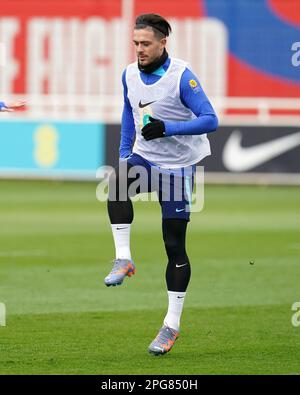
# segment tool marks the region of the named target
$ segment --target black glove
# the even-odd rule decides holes
[[[150,140],[158,138],[165,137],[165,126],[163,121],[155,119],[150,116],[149,117],[150,122],[143,127],[142,130],[142,135],[147,141]]]

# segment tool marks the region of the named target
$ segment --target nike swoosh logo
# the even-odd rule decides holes
[[[186,210],[184,209],[180,209],[176,208],[176,212],[180,212]]]
[[[176,264],[177,269],[178,268],[188,265],[188,263],[187,263],[180,265]]]
[[[227,141],[223,151],[223,163],[228,170],[235,171],[246,171],[256,167],[300,145],[300,132],[278,138],[277,139],[249,147],[241,147],[242,133],[238,130],[234,130]]]
[[[182,297],[178,296],[177,298],[179,299],[184,298],[184,296]]]
[[[141,101],[140,99],[139,106],[141,108],[143,108],[155,102],[157,102],[155,101],[157,100],[153,101],[143,104],[141,102]]]
[[[116,229],[118,230],[127,229],[127,227],[117,227]]]

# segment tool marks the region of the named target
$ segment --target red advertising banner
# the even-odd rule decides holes
[[[174,33],[170,39],[170,48],[173,55],[190,58],[195,70],[202,68],[202,77],[213,94],[221,95],[226,94],[226,67],[222,70],[216,67],[214,78],[209,78],[212,73],[208,71],[217,64],[216,60],[221,61],[226,65],[226,40],[222,39],[223,26],[216,21],[198,20],[203,14],[201,3],[197,1],[188,1],[188,7],[180,1],[150,1],[116,0],[46,0],[42,2],[38,0],[11,0],[1,5],[0,30],[0,42],[6,53],[0,75],[0,91],[3,96],[15,93],[41,94],[92,95],[103,94],[112,95],[121,94],[121,75],[125,65],[134,60],[134,50],[131,39],[134,16],[140,13],[154,11],[171,19]],[[197,40],[196,45],[192,38],[199,31],[204,38],[210,36],[216,44],[216,50],[207,58],[208,47],[203,40]],[[203,56],[200,62],[199,50]]]
[[[168,44],[170,55],[187,60],[200,79],[208,95],[215,97],[233,96],[300,97],[300,44],[299,40],[300,10],[299,2],[289,0],[285,2],[263,0],[259,2],[226,0],[150,0],[10,0],[1,4],[0,25],[0,92],[5,96],[16,93],[66,95],[118,95],[122,94],[121,73],[128,63],[134,61],[134,50],[131,38],[134,17],[141,13],[153,12],[161,14],[169,20],[173,29]]]

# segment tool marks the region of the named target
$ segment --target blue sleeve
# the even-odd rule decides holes
[[[127,96],[128,91],[126,81],[126,71],[125,69],[122,75],[122,79],[124,94],[124,103],[122,115],[121,134],[121,139],[120,143],[119,154],[120,158],[125,158],[131,154],[134,140],[135,136],[135,127],[132,109],[131,105]]]
[[[0,101],[0,110],[1,112],[2,108],[5,108],[6,106],[4,102]]]
[[[189,121],[164,121],[166,133],[167,136],[178,135],[198,135],[212,132],[216,130],[218,126],[218,120],[214,110],[203,90],[198,79],[192,71],[186,68],[182,75],[180,83],[180,98],[184,106],[190,109],[195,114],[197,118]]]

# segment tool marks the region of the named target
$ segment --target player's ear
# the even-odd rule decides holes
[[[162,47],[165,47],[167,42],[167,40],[165,37],[161,39],[160,42]]]

